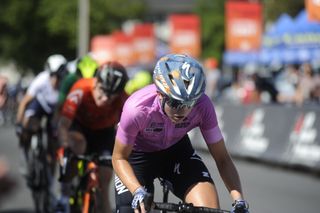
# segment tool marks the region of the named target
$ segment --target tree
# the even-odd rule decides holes
[[[280,0],[282,1],[276,0],[261,0],[261,1],[263,5],[264,17],[265,22],[272,22],[276,21],[279,16],[283,13],[286,13],[293,17],[294,17],[305,7],[304,3],[305,4],[303,0]]]
[[[69,59],[75,58],[77,41],[78,25],[77,15],[78,9],[78,1],[50,0],[34,0],[30,1],[12,0],[2,0],[0,10],[0,54],[3,59],[10,60],[14,59],[17,65],[24,69],[31,69],[35,72],[42,71],[44,62],[49,55],[59,53],[64,55]],[[91,6],[90,11],[90,29],[91,35],[109,33],[113,30],[121,27],[121,23],[130,18],[136,18],[143,17],[145,9],[143,1],[135,0],[95,0],[90,2]]]
[[[202,58],[210,57],[214,57],[221,60],[224,49],[224,41],[225,43],[224,36],[225,32],[224,25],[224,6],[225,0],[214,0],[216,1],[208,0],[200,0],[195,11],[199,16],[201,20],[202,44]]]

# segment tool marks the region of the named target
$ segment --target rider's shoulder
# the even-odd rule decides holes
[[[153,103],[154,100],[157,95],[156,88],[154,85],[150,85],[138,90],[131,95],[129,97],[126,102],[126,105],[129,105],[137,107],[142,106],[148,106]]]
[[[69,73],[64,77],[63,82],[75,81],[80,79],[78,75],[74,73]]]
[[[198,100],[198,101],[195,107],[203,111],[204,110],[215,108],[214,104],[210,98],[205,94],[203,94]]]
[[[94,79],[92,78],[81,78],[75,81],[77,82],[74,83],[74,87],[82,88],[85,89],[89,89],[93,88],[94,84]]]
[[[41,86],[39,85],[47,86],[49,85],[48,82],[50,79],[50,73],[46,71],[42,71],[36,75],[32,81],[31,80],[30,86],[33,85],[33,86],[36,85]]]

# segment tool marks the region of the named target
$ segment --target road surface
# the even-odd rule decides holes
[[[295,213],[320,212],[319,208],[320,194],[320,178],[306,172],[290,170],[241,159],[234,159],[236,165],[239,171],[242,181],[245,195],[250,205],[250,213]],[[20,153],[18,149],[17,140],[14,132],[14,128],[10,126],[0,127],[0,156],[4,156],[8,159],[11,168],[11,172],[18,181],[18,186],[15,191],[6,198],[0,205],[0,213],[32,213],[34,209],[30,192],[26,186],[24,180],[19,173],[19,158]],[[210,162],[211,158],[206,152],[198,152],[206,163],[210,170],[217,186],[221,201],[221,207],[229,210],[232,202],[228,195],[227,191],[220,178],[215,166]],[[160,201],[161,194],[160,191],[156,191],[155,199]],[[172,201],[178,201],[172,194],[169,199]],[[113,188],[110,192],[113,199]],[[114,202],[111,203],[114,207]]]

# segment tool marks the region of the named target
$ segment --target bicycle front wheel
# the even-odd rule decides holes
[[[27,183],[31,190],[34,202],[36,213],[49,213],[51,212],[53,196],[50,192],[50,177],[51,173],[49,167],[47,166],[46,155],[45,151],[40,143],[41,143],[41,136],[35,135],[32,139],[32,143],[34,143],[30,149],[28,155],[29,155],[28,159],[28,168],[29,174],[27,177]]]

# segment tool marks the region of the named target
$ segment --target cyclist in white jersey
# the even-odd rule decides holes
[[[48,57],[45,66],[45,70],[39,73],[31,83],[28,88],[26,93],[22,99],[19,105],[16,118],[16,133],[19,138],[21,147],[24,151],[26,159],[28,160],[26,153],[29,148],[30,144],[31,136],[39,130],[41,123],[41,119],[45,117],[47,118],[47,124],[46,129],[48,138],[48,142],[51,159],[55,157],[55,150],[53,146],[53,131],[50,120],[56,104],[58,100],[58,86],[62,76],[66,62],[65,57],[59,54],[55,54]]]
[[[216,188],[208,170],[200,157],[196,153],[187,134],[191,129],[199,127],[206,142],[210,152],[217,165],[220,174],[233,201],[232,213],[248,213],[248,206],[243,197],[239,175],[225,145],[217,120],[214,107],[208,96],[204,94],[205,86],[205,77],[201,65],[194,59],[186,55],[170,54],[159,60],[154,70],[153,78],[155,84],[146,87],[132,94],[126,102],[124,106],[117,132],[112,161],[116,176],[115,180],[117,212],[146,212],[147,207],[143,201],[148,192],[153,194],[154,190],[153,182],[155,178],[165,179],[169,184],[172,192],[183,201],[199,206],[219,208],[219,200]]]

